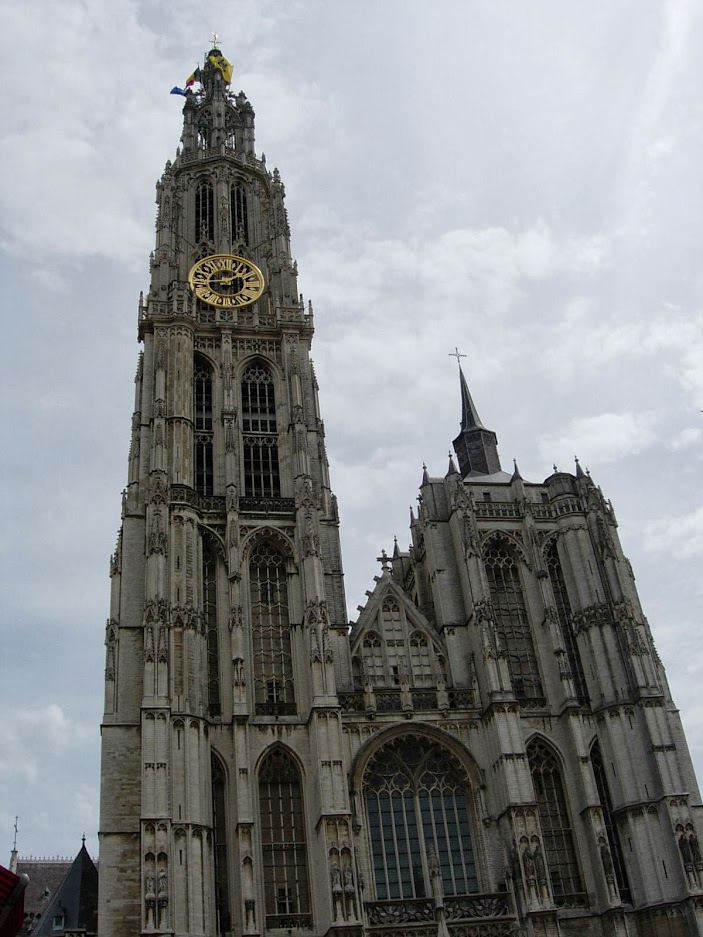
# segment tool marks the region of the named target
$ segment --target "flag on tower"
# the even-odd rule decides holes
[[[191,87],[196,81],[200,81],[200,69],[196,68],[192,74],[188,77],[185,83],[186,88]]]
[[[220,54],[209,54],[209,62],[220,71],[226,83],[230,83],[233,72],[233,65]]]
[[[178,86],[174,86],[169,93],[185,96],[186,94],[186,89],[191,88],[196,81],[201,82],[200,70],[198,66],[194,71],[186,80],[185,85],[185,89]]]

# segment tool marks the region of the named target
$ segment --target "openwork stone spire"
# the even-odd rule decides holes
[[[212,156],[233,150],[239,154],[254,158],[254,111],[243,92],[234,95],[230,90],[231,66],[223,58],[219,49],[213,48],[205,58],[204,65],[196,71],[197,80],[201,87],[197,90],[188,89],[183,110],[184,122],[182,140],[184,160],[192,159],[199,154]]]

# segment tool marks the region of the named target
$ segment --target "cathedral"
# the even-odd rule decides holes
[[[444,477],[422,476],[418,508],[411,516],[409,548],[385,555],[357,621],[347,622],[336,501],[331,488],[311,347],[314,311],[299,298],[282,177],[255,153],[253,105],[230,89],[231,65],[213,48],[184,91],[182,142],[157,185],[156,245],[150,259],[150,286],[138,309],[139,362],[121,529],[111,564],[111,602],[106,631],[105,704],[102,741],[98,928],[101,937],[266,935],[312,937],[685,937],[703,934],[703,821],[700,798],[683,731],[618,535],[613,507],[579,465],[534,484],[500,467],[496,434],[483,425],[462,372],[456,397],[461,426]]]

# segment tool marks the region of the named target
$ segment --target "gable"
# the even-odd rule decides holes
[[[433,629],[427,620],[389,575],[385,574],[378,581],[352,632],[351,646],[356,682],[388,687],[405,683],[411,686],[437,686],[439,682],[446,683],[446,651],[442,640]]]

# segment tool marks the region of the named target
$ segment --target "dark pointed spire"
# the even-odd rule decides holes
[[[64,928],[89,933],[95,933],[97,929],[97,906],[98,874],[97,869],[88,853],[84,841],[79,852],[58,889],[54,892],[44,910],[38,926],[33,932],[38,937],[47,937],[56,932],[54,926],[54,918],[59,913],[64,917]]]
[[[454,441],[453,445],[459,461],[459,470],[462,477],[493,474],[502,470],[497,450],[497,435],[483,425],[469,391],[467,383],[460,365],[459,366],[462,412],[460,433]]]
[[[459,367],[462,409],[461,426],[461,431],[464,432],[473,429],[485,429],[480,419],[478,412],[470,394],[466,380],[460,365]]]
[[[448,457],[449,461],[448,463],[448,467],[446,475],[447,477],[451,475],[458,474],[458,472],[453,456],[453,454],[449,451]]]
[[[580,465],[579,459],[575,455],[574,459],[575,463],[575,474],[578,479],[584,477],[584,473]]]
[[[429,484],[429,477],[426,463],[423,463],[423,472],[421,486]]]
[[[523,480],[519,470],[517,462],[514,458],[513,460],[514,464],[514,471],[510,481]]]

